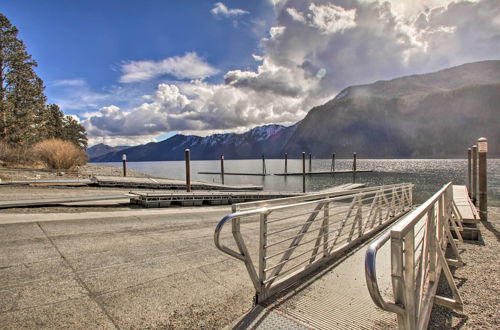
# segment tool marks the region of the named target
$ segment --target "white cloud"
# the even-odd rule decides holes
[[[286,28],[285,26],[273,26],[272,28],[271,26],[269,33],[272,39],[279,37],[281,35],[285,32]]]
[[[217,71],[217,70],[204,61],[193,51],[182,56],[169,57],[159,61],[152,61],[148,60],[142,61],[131,61],[122,65],[121,70],[123,74],[120,78],[119,81],[123,83],[134,83],[149,80],[164,75],[170,75],[180,79],[202,79],[214,75]]]
[[[71,79],[61,80],[57,80],[52,83],[53,86],[84,86],[86,85],[86,81],[83,79],[80,78],[76,79]]]
[[[224,3],[220,2],[217,2],[211,10],[212,15],[216,17],[227,17],[225,18],[240,16],[248,13],[249,12],[241,9],[229,9]]]
[[[96,136],[94,137],[89,137],[88,142],[89,146],[95,145],[101,143],[111,146],[132,146],[149,143],[150,142],[157,142],[156,136],[135,136],[131,137],[127,136]]]
[[[64,111],[83,110],[88,109],[86,110],[94,109],[99,106],[100,103],[108,101],[110,96],[109,94],[93,91],[84,79],[69,79],[65,80],[58,80],[51,83],[52,86],[51,91],[53,95],[51,96],[50,101],[59,105],[60,108]]]
[[[356,26],[355,19],[356,11],[355,9],[347,10],[342,7],[331,4],[327,4],[323,6],[312,3],[309,7],[309,13],[304,14],[293,8],[287,8],[287,12],[293,19],[306,25],[317,29],[324,34],[332,34],[340,31],[341,32],[345,30]]]

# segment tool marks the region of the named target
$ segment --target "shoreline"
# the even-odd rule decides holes
[[[13,168],[0,166],[0,178],[4,181],[30,180],[49,179],[62,179],[83,178],[87,178],[95,176],[123,176],[123,171],[121,167],[112,165],[107,165],[85,164],[87,165],[79,166],[73,169],[61,170],[54,169],[18,168]],[[150,177],[152,176],[132,169],[127,169],[127,175],[131,177]]]

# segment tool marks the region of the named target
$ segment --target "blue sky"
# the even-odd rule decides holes
[[[0,9],[19,30],[29,52],[39,64],[37,72],[44,81],[49,102],[59,104],[65,113],[77,115],[87,130],[91,144],[100,142],[131,145],[160,140],[176,132],[205,135],[216,132],[243,131],[255,126],[272,123],[291,124],[303,118],[312,107],[326,102],[347,86],[412,74],[432,71],[468,62],[498,58],[500,53],[500,2],[496,0],[392,0],[388,2],[375,0],[231,0],[219,1],[171,0],[72,1],[46,0],[1,0]]]
[[[210,77],[208,81],[222,81],[224,72],[237,68],[254,69],[257,64],[252,57],[252,53],[258,52],[258,43],[269,26],[258,26],[273,17],[271,4],[265,1],[230,1],[230,4],[252,13],[252,17],[242,17],[235,28],[235,20],[216,17],[210,12],[216,2],[208,1],[152,1],[128,0],[84,1],[50,0],[46,1],[28,0],[3,0],[0,9],[20,31],[20,38],[23,39],[33,57],[39,64],[37,71],[47,85],[46,93],[52,103],[61,97],[59,88],[54,88],[53,83],[60,87],[63,81],[84,79],[96,92],[112,88],[120,76],[119,67],[124,61],[159,60],[169,57],[183,55],[188,52],[194,52],[219,70],[219,74]],[[77,109],[71,109],[66,112],[74,112],[78,113]],[[173,78],[166,75],[164,79]]]

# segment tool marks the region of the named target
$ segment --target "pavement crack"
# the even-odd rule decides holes
[[[40,224],[41,223],[37,222],[36,223],[45,236],[49,241],[54,248],[58,253],[67,266],[71,269],[75,279],[84,289],[87,293],[88,297],[97,304],[102,311],[106,316],[110,322],[114,325],[116,329],[120,329],[119,325],[116,322],[111,316],[102,303],[97,299],[96,300],[97,295],[93,293],[87,285],[78,274],[76,270],[63,254],[45,230]]]

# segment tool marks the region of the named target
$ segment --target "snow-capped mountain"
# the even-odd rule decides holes
[[[205,137],[190,135],[187,136],[179,134],[160,142],[147,144],[129,148],[125,150],[115,151],[94,157],[89,157],[91,162],[97,162],[120,161],[122,153],[126,153],[129,160],[134,161],[173,160],[182,160],[185,156],[184,149],[191,149],[191,159],[215,159],[219,157],[223,154],[227,159],[237,159],[258,158],[263,154],[268,158],[280,157],[283,147],[295,130],[296,125],[288,127],[280,125],[267,125],[256,127],[242,134],[231,133],[221,134],[216,134]]]

